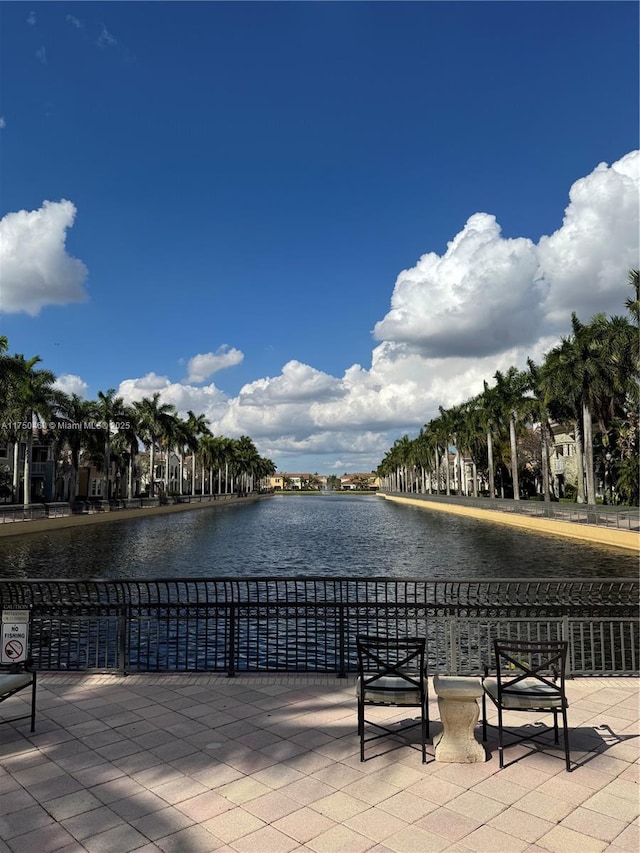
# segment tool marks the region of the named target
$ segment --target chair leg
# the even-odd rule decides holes
[[[32,685],[31,708],[31,732],[33,733],[35,730],[36,703],[36,676],[34,672]]]
[[[428,734],[429,725],[428,714],[428,706],[426,698],[425,703],[422,709],[422,763],[426,765],[426,741]]]
[[[569,733],[567,721],[567,715],[566,708],[562,708],[563,724],[563,730],[565,753],[566,768],[567,772],[571,772],[570,756],[569,737]]]
[[[499,765],[500,769],[504,769],[504,757],[503,734],[503,727],[502,708],[498,705],[498,741],[499,761]]]
[[[487,739],[487,725],[486,702],[486,694],[487,693],[483,692],[482,697],[482,737],[484,743]]]
[[[554,741],[557,746],[559,743],[558,716],[558,714],[555,709],[553,713],[554,715]]]

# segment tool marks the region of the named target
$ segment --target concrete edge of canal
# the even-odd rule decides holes
[[[380,494],[381,497],[394,502],[411,505],[426,510],[434,510],[469,517],[537,532],[547,533],[594,543],[613,546],[640,553],[640,534],[632,531],[604,528],[593,525],[539,518],[452,504],[430,502],[414,498],[407,498],[394,495]]]
[[[213,510],[221,510],[234,506],[251,504],[268,496],[262,495],[250,495],[243,497],[228,497],[222,496],[214,501],[157,506],[129,509],[123,509],[87,514],[71,515],[54,518],[46,518],[5,522],[0,525],[0,538],[65,529],[94,524],[107,523],[173,513],[208,509]]]

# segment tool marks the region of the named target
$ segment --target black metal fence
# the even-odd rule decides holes
[[[278,672],[334,672],[342,677],[356,668],[355,637],[359,633],[427,636],[429,672],[480,673],[485,663],[490,665],[493,636],[526,639],[567,639],[570,643],[570,669],[573,675],[637,674],[640,655],[638,623],[639,580],[635,579],[448,580],[315,578],[275,578],[154,580],[0,580],[0,607],[7,608],[32,607],[32,652],[37,669],[59,671],[163,672],[167,671]]]

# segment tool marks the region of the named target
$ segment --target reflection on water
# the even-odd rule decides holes
[[[637,557],[631,552],[518,530],[501,525],[394,504],[373,495],[280,496],[243,506],[187,512],[0,539],[0,577],[141,578],[297,575],[438,578],[595,577],[637,577]]]

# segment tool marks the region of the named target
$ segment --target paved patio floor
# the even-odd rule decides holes
[[[359,759],[353,679],[305,675],[245,675],[231,680],[218,675],[127,676],[46,674],[39,676],[37,731],[31,736],[27,720],[0,726],[0,850],[14,853],[162,851],[172,853],[313,851],[317,853],[464,851],[639,851],[639,747],[638,680],[589,677],[568,683],[574,772],[567,774],[560,748],[538,751],[520,743],[505,753],[509,766],[499,771],[494,732],[489,736],[487,762],[470,765],[436,763],[432,751],[425,766],[413,745],[386,738],[369,745],[364,764]],[[6,715],[28,708],[18,695],[0,707]],[[432,735],[441,729],[435,696],[431,696]],[[513,715],[518,724],[538,722],[535,715]]]

